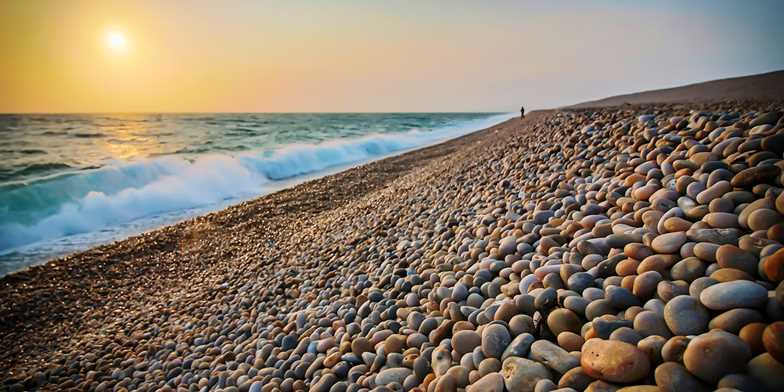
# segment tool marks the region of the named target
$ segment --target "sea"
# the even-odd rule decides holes
[[[364,163],[437,143],[482,129],[513,117],[508,113],[293,113],[171,114],[0,114],[0,276],[65,255],[174,223]]]

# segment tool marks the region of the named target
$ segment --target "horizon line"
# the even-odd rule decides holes
[[[470,114],[474,113],[489,114],[497,114],[516,113],[516,111],[270,111],[266,112],[262,111],[118,111],[96,112],[88,112],[76,111],[74,112],[0,112],[0,116],[15,115],[95,115],[128,114],[407,114],[411,113],[422,114]]]

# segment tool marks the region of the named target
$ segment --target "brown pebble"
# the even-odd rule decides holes
[[[763,323],[750,323],[741,328],[738,335],[751,349],[754,356],[765,351],[762,339],[763,333],[767,325]]]
[[[697,336],[689,344],[683,356],[684,365],[691,373],[703,380],[715,384],[722,377],[727,374],[743,372],[747,361],[751,358],[751,351],[745,343],[735,335],[719,330]]]
[[[610,382],[626,383],[636,381],[646,376],[650,369],[650,363],[648,357],[633,345],[624,342],[596,339],[590,339],[582,346],[581,365],[588,375]]]
[[[762,342],[767,352],[780,362],[784,363],[784,321],[777,321],[767,326],[764,330],[762,336]]]

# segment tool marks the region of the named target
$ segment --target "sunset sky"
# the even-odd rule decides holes
[[[0,2],[0,112],[157,112],[514,111],[522,104],[538,108],[557,106],[616,94],[783,69],[784,1],[571,2],[297,1],[276,2],[246,1],[128,1],[4,1]]]

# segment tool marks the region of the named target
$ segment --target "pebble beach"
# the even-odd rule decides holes
[[[364,165],[168,227],[57,260],[0,278],[0,390],[318,392],[399,391],[437,392],[658,391],[784,391],[784,102],[726,102],[716,103],[674,103],[541,111],[441,144]]]

